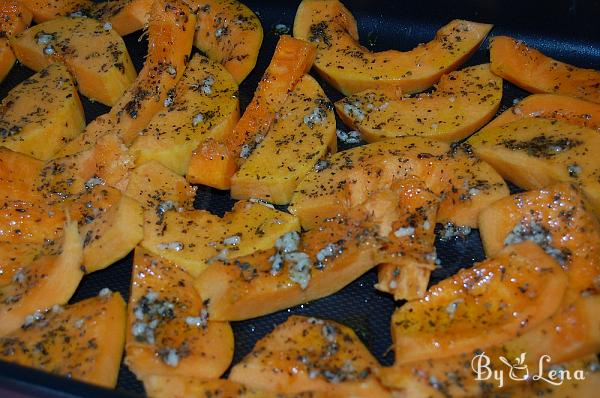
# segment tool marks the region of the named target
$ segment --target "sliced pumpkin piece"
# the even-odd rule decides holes
[[[522,118],[533,117],[537,117],[568,122],[574,124],[593,129],[600,130],[600,104],[596,104],[588,101],[562,95],[552,94],[533,94],[525,98],[509,109],[499,115],[486,125],[486,128],[496,127]]]
[[[33,158],[29,156],[12,151],[6,148],[0,147],[0,201],[12,200],[35,201],[40,200],[40,195],[34,188],[34,184],[36,179],[44,165],[42,161]]]
[[[182,77],[171,96],[171,102],[161,111],[154,116],[147,127],[141,130],[131,148],[131,152],[140,164],[150,160],[156,160],[181,175],[185,175],[193,151],[201,141],[210,137],[218,138],[230,133],[239,118],[238,86],[227,71],[220,65],[197,53],[189,62]]]
[[[161,222],[146,226],[142,246],[155,255],[159,255],[177,264],[195,277],[202,273],[210,263],[219,259],[235,258],[249,254],[257,250],[262,250],[273,246],[278,237],[288,232],[299,230],[300,226],[296,218],[288,214],[258,202],[240,201],[235,206],[233,210],[222,218],[202,210],[196,210],[180,212],[168,211],[164,213]]]
[[[101,137],[108,134],[120,136],[126,145],[131,144],[143,128],[147,126],[152,117],[170,103],[174,88],[183,74],[193,41],[195,18],[188,6],[183,0],[155,0],[152,6],[148,28],[149,44],[144,66],[133,84],[112,108],[110,112],[99,117],[89,124],[84,132],[63,149],[62,155],[77,153],[94,146]]]
[[[430,273],[435,267],[436,258],[434,245],[436,217],[440,200],[438,196],[429,191],[422,182],[412,178],[396,182],[388,191],[379,191],[378,195],[399,195],[396,219],[389,229],[381,231],[382,235],[388,238],[389,242],[385,244],[386,258],[387,263],[379,265],[378,274],[378,283],[374,286],[378,290],[392,294],[395,300],[413,300],[424,296],[428,286]],[[378,206],[386,201],[371,202]],[[386,210],[378,213],[388,213],[393,210]]]
[[[29,264],[33,262],[42,255],[56,254],[57,251],[60,251],[60,246],[54,242],[50,242],[44,247],[37,243],[16,243],[8,241],[0,241],[0,287],[11,284],[15,275],[20,271],[24,264]]]
[[[74,219],[78,220],[80,233],[83,239],[84,255],[83,262],[86,272],[93,272],[107,267],[130,253],[143,238],[143,213],[141,205],[133,199],[126,196],[116,189],[104,186],[97,186],[84,193],[67,204]]]
[[[278,112],[280,116],[275,120],[264,139],[241,166],[231,180],[231,196],[236,199],[259,198],[275,204],[286,204],[290,202],[294,190],[304,176],[311,170],[329,153],[335,153],[337,143],[335,117],[333,107],[317,82],[310,75],[304,75]]]
[[[389,196],[378,192],[371,196],[368,201],[354,208],[346,215],[327,219],[318,228],[299,234],[295,231],[284,234],[268,249],[231,260],[225,259],[216,261],[197,278],[195,285],[199,292],[208,300],[208,310],[214,320],[241,320],[257,317],[335,293],[367,271],[387,258],[382,254],[387,236],[381,231],[389,231],[397,218],[398,210],[398,191]]]
[[[455,20],[440,29],[432,41],[406,52],[391,50],[375,53],[371,52],[359,44],[359,40],[356,21],[348,9],[339,0],[304,0],[298,7],[294,23],[294,37],[312,42],[318,46],[315,68],[328,82],[345,95],[349,95],[368,89],[386,89],[399,90],[403,93],[413,93],[422,91],[437,82],[443,74],[455,69],[469,57],[479,46],[491,29],[492,25],[460,20]]]
[[[124,36],[144,28],[149,20],[153,0],[118,0],[116,1],[106,1],[99,3],[95,3],[91,8],[90,13],[92,17],[106,23],[107,21],[110,25],[119,35]]]
[[[115,105],[119,99],[132,84],[136,77],[136,72],[123,40],[118,34],[97,21],[89,18],[72,18],[63,17],[39,24],[11,38],[11,45],[16,56],[24,65],[34,70],[38,71],[54,62],[64,62],[72,73],[76,80],[81,93],[92,100],[97,101],[109,106]]]
[[[218,378],[229,366],[233,357],[234,342],[232,329],[228,323],[216,322],[209,319],[203,299],[193,288],[193,278],[184,270],[169,262],[153,256],[139,247],[135,253],[129,309],[125,363],[141,381],[150,375],[177,376],[186,376],[198,378]]]
[[[445,195],[439,207],[437,223],[453,222],[458,225],[476,226],[479,211],[495,201],[508,195],[508,189],[501,176],[488,164],[474,157],[467,146],[451,145],[424,137],[406,136],[391,139],[358,147],[337,153],[328,159],[328,167],[308,173],[295,190],[289,211],[299,218],[304,229],[314,228],[320,221],[338,214],[343,214],[344,210],[363,202],[369,194],[381,190],[387,190],[394,181],[412,175],[423,181],[426,187],[437,195]]]
[[[76,13],[82,10],[89,9],[93,4],[93,0],[20,0],[33,14],[33,18],[36,23],[42,23],[59,17],[68,16],[72,13]]]
[[[0,5],[0,82],[2,82],[9,72],[14,64],[16,60],[15,56],[9,44],[8,38],[23,31],[30,25],[32,18],[32,13],[24,6],[22,2],[15,0],[5,0]]]
[[[63,228],[66,218],[62,210],[57,206],[53,206],[38,202],[16,201],[8,201],[0,205],[0,241],[16,243],[32,243],[41,245],[46,244],[46,245],[62,236]]]
[[[82,105],[73,79],[65,66],[60,64],[52,64],[13,88],[3,100],[0,109],[0,145],[15,151],[23,153],[41,160],[47,160],[53,157],[65,143],[69,141],[80,133],[85,127],[85,118]],[[38,98],[45,98],[39,102]]]
[[[298,393],[307,391],[324,392],[347,397],[391,397],[390,393],[382,387],[375,376],[379,369],[379,364],[351,329],[334,321],[297,316],[291,316],[283,323],[279,325],[268,335],[257,342],[252,352],[232,368],[229,378],[236,382],[245,384],[251,387],[274,391],[281,393]]]
[[[536,118],[525,118],[502,125],[489,128],[485,128],[468,140],[476,155],[492,165],[500,174],[520,187],[527,189],[538,189],[559,182],[569,182],[578,184],[590,201],[592,208],[596,215],[600,215],[600,182],[598,178],[600,171],[600,159],[591,148],[600,148],[600,136],[597,131],[561,121]]]
[[[68,223],[65,227],[65,232],[61,254],[41,257],[30,264],[24,264],[21,269],[14,275],[11,283],[0,288],[0,337],[14,331],[20,327],[25,320],[26,316],[33,313],[37,310],[42,310],[56,304],[65,304],[71,297],[78,285],[83,275],[83,271],[81,267],[83,256],[81,240],[75,223]]]
[[[447,357],[477,349],[484,349],[514,337],[531,329],[556,312],[562,301],[567,285],[567,277],[558,264],[538,246],[531,242],[524,242],[506,248],[495,256],[431,287],[423,299],[408,303],[396,310],[392,318],[392,333],[397,365],[414,361]]]
[[[259,19],[254,12],[237,0],[201,0],[196,2],[198,6],[197,19],[197,27],[194,41],[194,45],[211,59],[222,64],[229,72],[238,84],[243,81],[255,66],[263,38],[263,30]]]
[[[126,177],[133,164],[131,157],[119,137],[115,135],[108,135],[102,137],[94,147],[79,153],[54,159],[46,163],[41,170],[35,184],[35,189],[40,192],[48,199],[60,201],[90,189],[97,185],[104,185],[119,187],[126,183]]]
[[[114,293],[107,289],[102,289],[99,295],[64,307],[54,306],[44,311],[39,310],[27,317],[19,330],[0,338],[0,359],[39,369],[78,380],[114,389],[116,385],[125,337],[125,303],[119,293]],[[45,305],[50,303],[46,300]]]
[[[466,137],[487,123],[498,110],[502,96],[502,79],[491,73],[487,63],[444,75],[436,86],[436,90],[432,93],[421,94],[415,97],[398,97],[382,90],[367,90],[342,99],[335,104],[338,113],[345,124],[359,131],[366,141],[373,142],[392,137],[407,135],[429,136],[446,141],[455,141]]]
[[[545,55],[539,51],[526,45],[522,42],[506,36],[497,36],[492,39],[490,49],[490,55],[492,72],[526,90],[533,93],[553,93],[575,97],[596,103],[600,103],[600,71],[580,68],[556,60]]]
[[[266,136],[276,114],[301,78],[312,66],[316,51],[315,47],[309,43],[285,35],[280,37],[272,59],[259,84],[251,102],[246,108],[242,116],[231,133],[219,140],[205,140],[194,152],[187,173],[188,180],[193,183],[206,185],[220,189],[229,189],[231,185],[231,178],[239,166],[251,152],[259,141]]]

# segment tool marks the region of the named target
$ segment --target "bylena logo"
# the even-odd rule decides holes
[[[547,367],[552,358],[548,355],[543,355],[539,358],[537,371],[531,374],[528,364],[526,362],[526,353],[522,353],[512,361],[502,356],[497,359],[506,366],[508,370],[508,379],[515,381],[542,381],[550,384],[556,386],[563,384],[565,380],[585,380],[585,374],[583,369],[579,369],[572,371],[555,366]],[[475,374],[475,379],[479,381],[487,381],[494,380],[498,382],[498,387],[501,388],[505,385],[505,369],[501,369],[496,366],[492,366],[491,359],[483,352],[474,356],[471,362],[471,367]]]

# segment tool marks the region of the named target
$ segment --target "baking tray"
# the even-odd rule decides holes
[[[438,28],[455,18],[495,24],[489,37],[465,65],[474,65],[489,62],[488,42],[490,37],[503,34],[515,37],[555,58],[583,67],[600,69],[600,0],[543,1],[529,1],[471,0],[451,3],[440,0],[425,0],[409,1],[345,0],[345,4],[356,17],[362,43],[375,51],[390,49],[407,50],[432,38]],[[376,271],[372,270],[334,295],[280,312],[246,321],[232,323],[235,336],[234,364],[250,352],[256,341],[264,336],[291,314],[299,314],[332,319],[352,327],[367,346],[383,365],[390,365],[393,361],[390,333],[390,317],[397,304],[389,296],[378,292],[372,287],[376,280]],[[126,367],[122,364],[116,391],[108,390],[0,361],[0,397],[143,397],[143,386]],[[243,0],[245,4],[255,11],[261,20],[265,35],[256,68],[240,86],[241,106],[245,107],[252,97],[255,88],[273,53],[278,37],[274,28],[279,23],[291,28],[299,1],[265,0]],[[477,230],[466,237],[444,242],[437,240],[436,246],[442,265],[433,272],[430,283],[435,283],[485,258]],[[71,300],[75,302],[96,295],[101,288],[108,287],[128,298],[132,259],[131,254],[108,268],[85,277]],[[194,207],[221,215],[233,206],[229,193],[199,186]],[[141,69],[148,44],[138,32],[124,38],[137,70]],[[0,86],[0,97],[4,97],[9,89],[34,73],[18,64]],[[514,100],[527,96],[526,92],[505,81],[501,111],[511,106]],[[82,96],[87,122],[108,110],[105,106],[90,102]],[[312,71],[332,102],[343,97]],[[340,150],[350,147],[339,142]],[[338,128],[347,129],[338,119]]]

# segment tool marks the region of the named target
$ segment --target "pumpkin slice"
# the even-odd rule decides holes
[[[6,77],[16,60],[15,56],[10,46],[7,38],[23,31],[30,25],[32,18],[32,14],[20,1],[14,0],[5,0],[0,5],[0,83]]]
[[[392,329],[397,365],[414,361],[447,357],[476,349],[484,349],[514,337],[531,329],[556,312],[562,301],[567,284],[567,277],[558,264],[538,246],[530,241],[508,247],[493,257],[433,286],[422,299],[408,303],[396,310],[392,318]]]
[[[59,17],[68,16],[72,13],[77,13],[82,10],[86,10],[93,6],[93,0],[20,0],[33,14],[33,18],[36,23],[42,23]]]
[[[294,190],[305,174],[314,169],[317,163],[329,153],[335,152],[337,143],[335,117],[332,106],[318,83],[310,75],[304,75],[279,111],[279,117],[275,119],[266,137],[241,166],[231,180],[231,196],[236,199],[259,198],[275,204],[286,204],[290,202]]]
[[[489,128],[485,128],[468,140],[476,155],[492,165],[500,174],[520,187],[527,189],[537,189],[559,182],[569,182],[579,184],[583,192],[588,198],[596,215],[600,215],[600,182],[598,178],[600,171],[600,159],[592,149],[600,147],[600,136],[597,131],[561,121],[536,118],[525,118],[502,125]]]
[[[15,151],[23,153],[41,160],[51,159],[65,143],[79,134],[85,127],[85,117],[75,84],[65,65],[53,64],[13,88],[2,101],[0,112],[0,145]],[[38,98],[45,98],[39,102]]]
[[[486,128],[496,127],[519,119],[530,117],[537,117],[563,121],[574,124],[593,129],[600,130],[600,104],[597,104],[576,98],[554,94],[534,94],[525,98],[509,109],[499,115],[486,125]]]
[[[13,200],[34,201],[38,201],[41,196],[34,188],[34,184],[36,179],[44,165],[42,161],[33,158],[29,156],[0,147],[0,201]]]
[[[63,227],[66,220],[65,214],[59,207],[49,205],[39,202],[30,202],[29,201],[8,201],[0,205],[0,241],[4,242],[21,243],[32,243],[41,245],[45,244],[48,245],[53,241],[60,238],[63,232]]]
[[[64,307],[56,306],[44,311],[38,311],[27,317],[20,329],[0,339],[0,359],[39,369],[71,378],[113,389],[116,385],[124,342],[125,318],[125,303],[119,293],[114,293],[107,289],[102,289],[99,295]]]
[[[106,185],[120,188],[126,181],[127,174],[133,163],[128,151],[118,136],[114,135],[108,135],[102,137],[94,147],[79,153],[54,159],[46,163],[41,170],[35,184],[35,189],[40,192],[48,199],[60,201],[92,188],[97,185]]]
[[[136,77],[136,72],[122,38],[115,32],[110,29],[106,29],[100,22],[87,18],[73,18],[61,17],[32,27],[11,39],[11,45],[16,56],[25,66],[37,71],[57,61],[64,62],[72,73],[76,80],[81,93],[92,100],[97,101],[110,106],[114,105],[131,85]]]
[[[437,195],[444,195],[438,213],[437,222],[453,222],[458,225],[476,226],[479,211],[495,201],[508,195],[508,189],[501,176],[488,164],[474,157],[467,146],[451,145],[424,137],[406,136],[366,145],[337,153],[328,159],[328,167],[308,173],[295,190],[289,211],[299,218],[304,229],[314,228],[320,221],[338,214],[343,214],[344,210],[363,202],[369,194],[381,190],[387,190],[394,181],[412,175],[423,181],[426,187]]]
[[[37,310],[48,308],[55,304],[64,304],[71,298],[83,275],[81,265],[83,257],[81,241],[75,223],[66,223],[65,232],[61,254],[41,257],[30,264],[24,265],[13,277],[12,283],[0,288],[0,336],[5,335],[19,328],[27,316]]]
[[[294,37],[312,42],[318,46],[315,68],[328,82],[345,95],[349,95],[368,89],[386,89],[399,90],[404,93],[413,93],[421,91],[436,83],[442,75],[456,68],[470,56],[479,46],[493,26],[456,19],[440,29],[432,41],[406,52],[391,50],[375,53],[371,52],[359,44],[356,20],[347,8],[338,0],[304,0],[298,7],[294,23]]]
[[[198,6],[197,19],[197,27],[194,39],[194,45],[211,59],[222,64],[229,72],[238,84],[243,81],[255,66],[263,38],[263,30],[259,18],[248,7],[236,0],[201,0],[196,2]]]
[[[243,384],[224,379],[220,379],[204,380],[190,377],[150,375],[144,379],[144,387],[147,395],[151,398],[201,398],[208,397],[231,398],[276,398],[293,397],[318,398],[322,396],[312,392],[307,394],[289,395],[284,395],[274,392],[259,389],[251,388]],[[332,397],[332,395],[323,394],[323,397]]]
[[[38,258],[44,255],[54,254],[61,249],[55,242],[50,242],[47,247],[43,247],[38,243],[16,243],[8,241],[0,241],[0,287],[8,285],[12,283],[14,277],[25,264],[29,264],[33,262]]]
[[[378,373],[379,364],[351,329],[337,322],[299,316],[291,316],[283,323],[279,325],[268,335],[257,342],[252,352],[232,368],[229,378],[234,381],[245,384],[251,387],[274,391],[281,393],[297,393],[307,391],[324,392],[347,397],[391,397],[390,393],[381,386],[373,373]]]
[[[107,267],[130,253],[143,238],[143,212],[140,204],[133,199],[126,196],[116,189],[104,186],[97,186],[92,189],[80,195],[76,199],[69,201],[68,205],[73,218],[78,220],[80,233],[83,239],[84,251],[84,257],[83,262],[86,272],[93,272]]]
[[[319,227],[304,233],[290,232],[283,235],[268,249],[231,260],[221,260],[212,264],[197,279],[195,285],[201,295],[209,300],[208,310],[214,320],[243,320],[263,315],[333,294],[387,258],[381,254],[387,240],[384,232],[389,231],[396,220],[399,211],[397,190],[391,195],[378,192],[371,196],[368,201],[352,209],[346,216],[326,219]]]
[[[379,195],[398,195],[397,209],[388,209],[378,212],[385,214],[395,210],[398,214],[390,229],[380,231],[382,235],[387,237],[389,242],[384,246],[388,263],[379,265],[378,274],[378,283],[374,286],[378,290],[393,294],[395,300],[411,300],[423,297],[427,289],[430,273],[435,267],[436,254],[434,249],[436,216],[440,199],[427,189],[422,182],[412,178],[396,182],[388,191],[379,191]],[[371,202],[379,207],[384,201]]]
[[[492,74],[487,63],[469,68],[443,76],[432,94],[421,94],[416,97],[398,97],[382,90],[367,90],[342,99],[335,104],[338,113],[345,124],[359,131],[366,141],[373,142],[392,137],[407,135],[429,136],[446,141],[459,140],[471,134],[489,121],[499,108],[502,95],[502,79]]]
[[[195,17],[187,5],[183,0],[158,0],[153,3],[148,27],[149,49],[144,66],[133,84],[112,108],[110,112],[99,117],[89,124],[84,132],[65,147],[61,153],[64,155],[76,153],[94,146],[100,137],[108,134],[120,136],[124,142],[129,145],[134,141],[141,129],[147,126],[152,117],[170,103],[170,98],[177,83],[183,74],[188,57],[191,49],[194,31]]]
[[[504,36],[497,36],[491,41],[490,54],[492,72],[526,90],[533,93],[552,93],[571,96],[600,104],[600,71],[580,68],[553,59],[515,39]]]
[[[493,257],[507,244],[522,240],[534,240],[543,246],[546,252],[555,257],[567,271],[569,278],[569,288],[578,294],[600,293],[596,278],[600,276],[600,225],[581,196],[574,187],[566,182],[540,190],[525,192],[501,199],[482,211],[479,219],[480,233],[486,254]]]
[[[193,287],[193,279],[188,273],[170,262],[152,256],[139,247],[135,252],[128,322],[125,364],[142,380],[150,374],[169,376],[185,376],[201,378],[217,378],[228,368],[233,357],[234,342],[232,329],[228,323],[210,321],[202,299]]]
[[[161,111],[154,116],[147,127],[140,131],[139,136],[132,145],[131,152],[136,158],[138,163],[143,163],[149,160],[157,160],[180,175],[185,175],[193,151],[201,141],[210,137],[217,138],[230,133],[239,117],[239,103],[236,84],[227,71],[220,65],[201,55],[195,55],[188,64],[182,77],[171,96],[171,102]]]
[[[297,218],[258,202],[241,201],[235,204],[234,210],[221,218],[203,210],[182,211],[166,211],[160,222],[146,225],[142,246],[152,253],[163,257],[183,268],[195,277],[204,271],[208,264],[219,259],[234,258],[272,247],[279,236],[291,231],[296,231],[300,228]]]
[[[266,136],[276,114],[301,78],[312,66],[316,51],[314,46],[304,41],[295,39],[285,35],[280,37],[272,59],[259,84],[251,102],[246,108],[242,116],[231,133],[219,140],[206,140],[196,149],[191,159],[187,174],[188,180],[193,183],[202,184],[221,189],[229,189],[231,185],[231,178],[239,166],[256,145],[257,138]]]
[[[144,28],[148,22],[150,17],[150,11],[152,6],[153,0],[118,0],[116,1],[107,1],[93,4],[89,13],[94,18],[106,23],[110,23],[112,29],[116,31],[119,35],[124,36]]]

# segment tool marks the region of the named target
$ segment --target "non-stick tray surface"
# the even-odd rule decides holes
[[[488,42],[490,37],[503,34],[515,37],[555,58],[583,67],[600,69],[600,0],[543,1],[472,0],[453,2],[438,0],[417,0],[409,1],[387,0],[344,0],[345,4],[356,17],[362,44],[375,51],[390,49],[409,50],[419,43],[429,41],[439,27],[456,18],[495,24],[489,37],[465,65],[475,65],[489,62]],[[256,341],[268,333],[291,314],[300,314],[336,320],[353,328],[375,356],[386,366],[393,362],[390,333],[390,317],[396,305],[390,296],[378,292],[372,287],[376,281],[376,272],[372,270],[336,294],[313,302],[266,316],[242,322],[233,322],[235,337],[234,365],[250,351]],[[27,396],[68,397],[143,396],[143,386],[126,367],[122,364],[117,389],[113,392],[6,363],[0,362],[0,394],[3,388],[19,391]],[[252,74],[239,86],[242,109],[250,101],[257,84],[272,56],[278,37],[274,28],[279,23],[291,28],[299,1],[279,0],[241,0],[259,15],[265,34],[257,65]],[[448,242],[437,241],[436,246],[442,265],[433,272],[430,283],[435,283],[484,258],[478,231],[474,230],[466,238],[455,238]],[[101,288],[106,287],[119,292],[128,299],[132,259],[132,254],[106,269],[86,276],[72,299],[72,303],[96,295]],[[221,215],[233,206],[229,193],[199,186],[194,207]],[[137,70],[141,70],[148,44],[137,32],[124,38]],[[0,98],[4,97],[9,90],[34,73],[21,65],[15,67],[0,88]],[[501,111],[512,105],[513,101],[528,94],[505,81]],[[105,106],[90,102],[82,96],[88,122],[109,109]],[[331,100],[335,101],[343,97],[313,72]],[[347,129],[338,119],[338,128]],[[347,145],[340,144],[340,150],[347,149]]]

